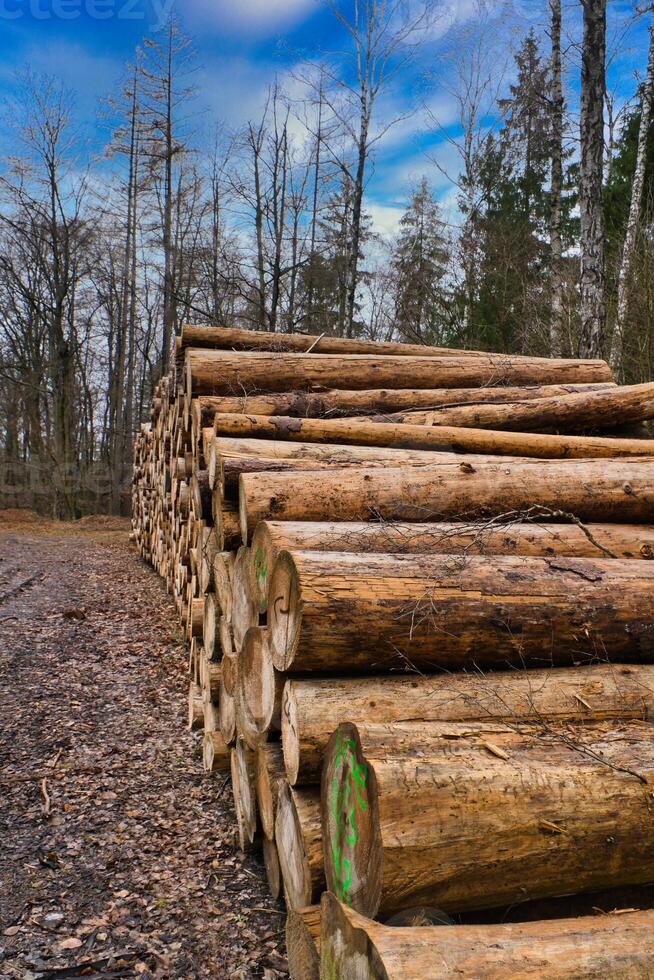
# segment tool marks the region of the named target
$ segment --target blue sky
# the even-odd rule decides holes
[[[78,114],[91,148],[99,150],[108,137],[107,121],[98,114],[99,100],[118,89],[124,69],[144,36],[153,35],[169,11],[179,14],[198,51],[198,116],[204,126],[219,120],[232,132],[260,111],[267,87],[276,74],[293,88],[292,69],[303,61],[345,50],[346,38],[321,0],[4,0],[0,0],[0,96],[10,97],[15,85],[14,72],[29,63],[33,69],[61,77],[75,94]],[[479,33],[485,33],[490,65],[497,74],[508,64],[505,83],[510,79],[511,45],[532,26],[540,33],[547,19],[547,0],[488,0],[482,18],[474,0],[457,0],[444,6],[427,42],[387,93],[379,108],[381,120],[418,110],[390,131],[377,149],[369,181],[367,200],[379,229],[391,231],[405,203],[412,182],[425,173],[445,203],[456,195],[446,176],[457,172],[456,150],[446,137],[457,137],[456,108],[451,92],[465,45]],[[646,23],[642,20],[630,27],[633,6],[625,2],[610,5],[609,40],[619,54],[610,61],[609,86],[620,105],[635,92],[634,70],[644,72],[646,53]],[[579,3],[565,5],[564,22],[573,41],[579,32]],[[572,110],[577,86],[578,68],[572,48],[569,66]],[[431,119],[423,111],[426,104],[431,111]]]

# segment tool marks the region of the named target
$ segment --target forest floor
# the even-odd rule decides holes
[[[0,978],[31,980],[83,976],[161,978],[262,978],[276,980],[286,976],[283,907],[269,897],[262,865],[239,852],[229,784],[223,776],[203,773],[197,737],[187,731],[186,655],[173,604],[159,580],[127,543],[127,522],[101,518],[70,525],[50,524],[0,511]]]

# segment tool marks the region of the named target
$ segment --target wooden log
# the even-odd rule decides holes
[[[250,589],[262,614],[267,610],[269,580],[277,556],[281,550],[330,551],[352,553],[453,554],[500,554],[533,556],[562,555],[570,557],[614,557],[636,559],[654,559],[654,527],[641,525],[588,524],[584,526],[556,523],[490,524],[486,521],[450,523],[324,522],[266,521],[259,522],[254,532],[250,549]]]
[[[325,880],[324,876],[320,818],[320,801],[317,789],[294,790],[285,783],[280,787],[275,825],[275,837],[288,908],[299,908],[315,903],[324,887]]]
[[[286,781],[284,760],[280,743],[270,742],[259,745],[256,751],[256,783],[258,810],[264,835],[270,839],[274,839],[277,802],[280,789]]]
[[[319,980],[320,974],[321,916],[320,906],[316,905],[298,909],[289,909],[287,914],[286,927],[286,937],[287,955],[291,980]]]
[[[616,388],[612,381],[599,383],[511,387],[507,386],[440,389],[379,389],[350,391],[337,389],[315,392],[298,391],[226,396],[200,396],[192,401],[194,425],[198,432],[213,425],[215,415],[220,413],[283,416],[305,418],[340,417],[372,414],[406,412],[414,410],[431,411],[443,406],[521,402],[585,391],[604,391]]]
[[[180,337],[180,350],[192,347],[233,351],[259,351],[308,353],[323,354],[327,353],[340,354],[354,353],[387,354],[402,356],[439,356],[455,353],[459,356],[487,356],[485,352],[394,342],[384,342],[300,333],[274,333],[219,326],[183,324]],[[536,358],[518,358],[524,360],[539,360]]]
[[[202,639],[204,619],[204,598],[191,598],[189,605],[188,625],[189,633],[189,638],[194,637]]]
[[[654,657],[654,564],[615,559],[535,558],[492,556],[355,555],[309,552],[281,552],[272,575],[268,613],[270,646],[275,667],[281,671],[331,674],[425,668],[452,669],[525,666],[539,667],[597,661],[651,661]]]
[[[236,555],[230,551],[224,551],[217,554],[213,563],[213,576],[215,593],[223,617],[231,622],[232,592],[233,567]]]
[[[459,388],[499,384],[514,385],[604,382],[613,380],[609,366],[603,361],[567,361],[559,359],[523,360],[504,355],[453,356],[445,355],[440,357],[354,354],[328,354],[312,355],[288,353],[234,352],[188,348],[186,352],[186,391],[191,398],[200,395],[231,395],[263,391],[276,392],[340,387],[347,378],[348,389],[360,390],[383,387],[394,388]]]
[[[268,642],[267,629],[256,626],[248,630],[244,638],[238,658],[236,709],[236,720],[238,730],[250,748],[254,749],[267,740],[270,729],[279,731],[281,727],[280,711],[283,686],[283,677],[275,671]]]
[[[231,622],[235,647],[237,652],[241,650],[246,635],[249,629],[258,624],[258,610],[250,591],[250,568],[249,549],[243,545],[238,551],[234,565],[232,588],[232,609]]]
[[[589,460],[489,463],[451,465],[389,470],[366,469],[335,470],[317,475],[309,471],[301,473],[245,474],[240,479],[240,516],[242,539],[248,540],[261,520],[326,521],[366,521],[373,520],[423,522],[455,518],[461,522],[500,514],[511,520],[530,515],[544,520],[572,515],[581,520],[614,523],[651,523],[654,517],[654,457],[636,460]]]
[[[204,717],[204,712],[202,694],[201,688],[195,683],[189,684],[188,707],[188,727],[191,732],[203,729]]]
[[[203,766],[205,771],[210,772],[226,772],[230,770],[230,750],[219,731],[214,731],[210,732],[205,732],[203,743]]]
[[[411,927],[386,926],[360,915],[328,893],[324,893],[321,912],[322,927],[321,948],[323,977],[357,980],[363,977],[379,980],[423,980],[428,977],[473,977],[477,980],[507,980],[519,977],[536,977],[563,980],[634,980],[649,976],[654,956],[654,911],[631,911],[624,913],[508,924]]]
[[[218,552],[217,543],[212,527],[204,526],[202,534],[199,579],[200,591],[203,595],[213,590],[213,569],[215,558]]]
[[[326,443],[422,450],[431,450],[479,454],[557,459],[643,456],[652,455],[652,440],[638,439],[514,432],[446,426],[434,426],[379,422],[368,419],[295,419],[247,415],[225,415],[216,416],[214,423],[216,433],[220,436]]]
[[[219,712],[219,705],[218,700],[213,700],[209,697],[203,694],[202,700],[203,704],[204,732],[209,733],[219,732],[220,727]]]
[[[600,390],[570,393],[522,402],[509,401],[505,403],[450,406],[422,412],[408,412],[401,415],[380,415],[375,418],[382,422],[398,422],[437,426],[443,425],[523,432],[572,432],[618,426],[645,421],[654,417],[654,383],[647,383]]]
[[[227,745],[232,745],[236,737],[236,720],[234,694],[228,690],[227,683],[231,678],[231,671],[226,669],[232,660],[237,659],[232,656],[227,656],[223,658],[222,664],[221,681],[219,699],[219,715],[220,731],[224,740]]]
[[[212,512],[211,489],[209,486],[209,478],[206,469],[202,469],[196,468],[190,479],[189,487],[191,506],[191,511],[197,519],[212,520]]]
[[[286,775],[290,784],[314,784],[319,781],[323,755],[332,732],[349,717],[357,719],[357,726],[362,732],[379,723],[414,722],[424,724],[460,721],[510,721],[518,723],[542,721],[545,725],[588,721],[654,719],[654,665],[613,665],[599,664],[576,668],[505,672],[485,675],[460,673],[428,676],[412,675],[338,679],[306,679],[288,680],[284,689],[281,714],[283,755]]]
[[[236,738],[234,747],[231,751],[231,780],[238,827],[241,850],[246,851],[254,842],[257,826],[255,775],[254,767],[255,763],[254,754],[246,746],[243,740],[240,736]]]
[[[274,841],[264,837],[262,843],[263,857],[269,889],[273,899],[278,899],[281,893],[282,880],[277,849],[276,845]]]
[[[373,467],[438,465],[460,463],[462,456],[455,453],[420,450],[391,449],[363,446],[343,446],[336,444],[281,442],[257,439],[236,439],[216,437],[215,448],[219,459],[220,485],[224,500],[237,499],[239,476],[244,473],[267,472],[285,472],[301,470],[326,470],[338,467],[345,468],[364,466]],[[466,454],[465,459],[467,463],[486,462],[502,462],[510,458],[475,454]]]
[[[222,669],[220,663],[212,662],[205,656],[202,661],[201,672],[201,684],[203,691],[203,696],[213,701],[218,702],[220,689],[220,685],[222,674]]]
[[[240,538],[239,517],[237,508],[234,503],[222,500],[220,493],[214,490],[213,501],[214,534],[217,548],[220,552],[229,551],[239,546]]]
[[[203,625],[202,632],[204,651],[208,659],[212,659],[221,655],[220,646],[216,642],[217,630],[219,629],[220,615],[217,601],[214,593],[207,593],[204,597],[203,620]]]
[[[653,726],[642,722],[523,727],[496,723],[441,724],[439,737],[434,727],[424,734],[420,724],[381,726],[378,733],[361,735],[353,724],[340,725],[328,743],[322,775],[321,812],[327,888],[363,914],[384,917],[405,908],[427,905],[449,912],[498,907],[531,899],[651,881],[654,876],[654,841],[650,783],[654,778]]]

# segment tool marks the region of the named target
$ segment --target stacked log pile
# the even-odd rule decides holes
[[[189,645],[189,725],[202,738],[205,770],[230,773],[241,847],[261,847],[272,894],[287,899],[290,974],[295,977],[357,977],[357,956],[374,977],[510,976],[512,963],[543,963],[542,976],[632,976],[654,957],[649,940],[652,913],[506,926],[399,929],[376,922],[413,908],[435,907],[460,918],[475,911],[613,886],[654,882],[654,746],[650,724],[654,699],[654,452],[645,424],[654,416],[654,385],[616,386],[605,362],[543,359],[186,325],[177,341],[174,370],[155,389],[150,422],[142,426],[134,448],[133,536],[141,554],[160,573],[176,603]],[[490,943],[498,966],[483,973],[478,963]],[[574,937],[588,943],[590,968],[583,972]]]

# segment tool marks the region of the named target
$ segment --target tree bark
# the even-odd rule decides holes
[[[249,540],[260,521],[397,521],[420,522],[452,519],[469,521],[489,516],[511,515],[513,519],[533,515],[545,520],[554,512],[562,511],[584,521],[651,523],[654,517],[653,458],[626,460],[558,460],[491,462],[387,470],[358,468],[322,472],[245,474],[239,479],[242,539]]]
[[[507,980],[511,978],[532,976],[560,980],[647,980],[654,955],[654,914],[652,910],[523,923],[441,927],[399,927],[386,926],[362,916],[327,892],[322,899],[321,919],[323,924],[321,942],[323,976],[349,980],[359,980],[363,976],[383,980],[423,980],[427,977],[468,976],[483,980]],[[298,957],[301,964],[307,939],[298,940]],[[313,980],[318,975],[297,973],[301,980]]]
[[[648,783],[654,778],[654,747],[650,725],[639,723],[521,727],[481,723],[442,725],[442,733],[422,736],[420,725],[387,728],[388,739],[360,735],[353,724],[341,724],[329,741],[322,774],[321,813],[327,888],[363,914],[384,917],[402,909],[426,905],[452,912],[501,906],[532,899],[651,881],[654,874],[654,839]]]
[[[306,390],[317,386],[327,388],[338,387],[347,379],[348,389],[363,390],[383,387],[394,388],[456,388],[504,384],[513,385],[609,382],[613,380],[609,366],[603,361],[532,359],[517,359],[507,355],[445,356],[439,359],[423,356],[343,355],[285,354],[250,352],[230,352],[189,348],[186,352],[186,390],[189,397],[205,395],[242,395],[248,393]]]
[[[402,669],[453,669],[522,666],[541,667],[598,661],[654,661],[654,608],[651,601],[654,566],[648,562],[594,559],[487,556],[353,555],[310,552],[280,553],[271,578],[269,602],[269,640],[275,667],[281,671],[311,674],[368,673]]]
[[[582,357],[600,358],[603,349],[605,328],[604,234],[603,189],[605,68],[606,48],[606,0],[582,0],[583,18],[580,131],[581,155],[580,192],[579,202],[581,227],[581,330],[579,352]]]
[[[434,723],[476,721],[503,721],[509,723],[541,722],[545,725],[604,721],[608,719],[633,720],[654,718],[654,665],[609,665],[599,664],[585,667],[510,672],[484,675],[459,673],[427,676],[414,675],[337,679],[289,679],[285,686],[282,705],[282,747],[286,775],[290,784],[310,785],[319,782],[324,751],[334,730],[349,717],[356,718],[359,731],[365,733],[387,726],[409,722],[428,727]]]

